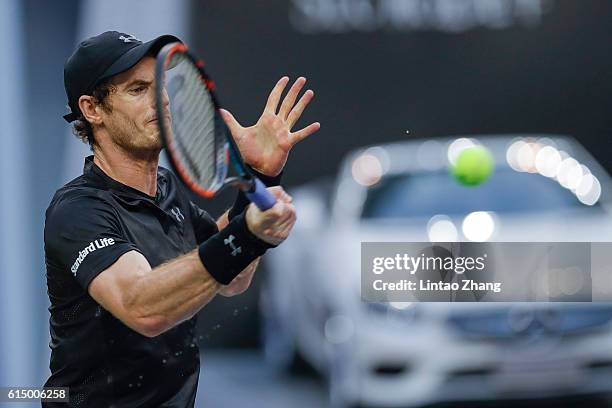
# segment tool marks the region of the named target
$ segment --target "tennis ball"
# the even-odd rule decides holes
[[[451,171],[456,180],[460,183],[467,186],[476,186],[487,180],[493,172],[494,168],[494,160],[492,155],[488,149],[483,146],[474,146],[463,149],[458,156],[455,163],[451,168]]]

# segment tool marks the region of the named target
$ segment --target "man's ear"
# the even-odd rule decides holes
[[[81,95],[78,101],[79,107],[84,116],[86,120],[92,124],[100,125],[102,122],[102,118],[99,113],[99,106],[95,102],[93,96],[85,95]]]

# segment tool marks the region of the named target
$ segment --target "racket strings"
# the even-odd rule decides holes
[[[182,154],[185,159],[190,158],[190,162],[197,163],[198,157],[202,164],[193,166],[196,173],[195,177],[198,182],[207,185],[211,182],[210,177],[214,176],[215,168],[209,164],[214,163],[214,156],[215,152],[213,147],[214,141],[213,129],[208,126],[215,112],[211,112],[212,106],[209,95],[199,86],[192,86],[194,82],[200,80],[198,74],[187,60],[177,66],[177,73],[183,76],[186,80],[184,84],[184,91],[176,96],[182,96],[182,100],[178,103],[182,110],[181,119],[177,121],[177,132],[182,140],[186,142]],[[202,123],[204,118],[209,118],[206,124]],[[198,116],[198,109],[202,110]],[[204,155],[207,151],[209,155]]]
[[[165,72],[172,117],[173,143],[175,147],[174,152],[182,163],[186,163],[185,169],[190,177],[200,185],[206,187],[209,191],[214,191],[219,188],[224,177],[223,173],[225,148],[224,149],[225,136],[218,128],[216,124],[216,110],[212,98],[202,80],[199,71],[187,57],[177,53],[173,58],[170,65],[175,67]]]

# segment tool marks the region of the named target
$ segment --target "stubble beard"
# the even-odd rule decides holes
[[[162,144],[160,138],[159,131],[154,123],[148,123],[141,130],[137,127],[135,121],[122,117],[118,122],[114,124],[113,129],[109,129],[114,143],[133,157],[138,158],[147,158],[153,155],[159,155],[162,148]]]

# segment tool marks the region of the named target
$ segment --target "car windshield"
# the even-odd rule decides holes
[[[478,211],[494,211],[499,213],[518,212],[526,213],[544,211],[581,208],[586,208],[575,196],[572,192],[559,185],[556,181],[536,174],[522,173],[509,169],[497,169],[491,178],[483,184],[473,187],[462,186],[445,171],[394,175],[386,177],[377,184],[369,188],[362,212],[362,218],[398,218],[428,216],[436,214],[458,215]]]

